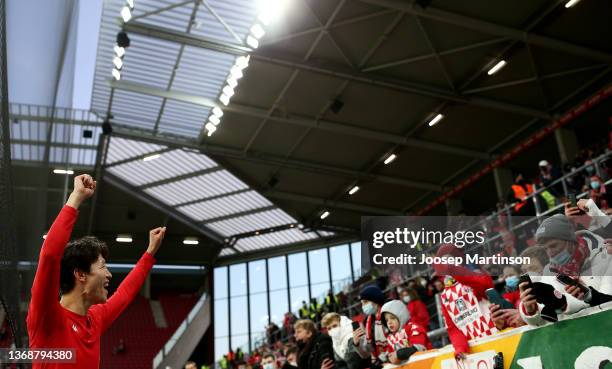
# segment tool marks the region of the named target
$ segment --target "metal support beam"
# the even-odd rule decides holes
[[[265,196],[278,199],[303,202],[318,205],[325,207],[347,210],[359,213],[383,215],[404,215],[401,211],[393,209],[382,208],[373,206],[356,204],[342,201],[328,200],[321,198],[300,194],[291,193],[273,190],[263,192]]]
[[[202,220],[202,224],[208,224],[222,221],[232,219],[239,217],[244,216],[255,214],[267,211],[278,209],[277,206],[272,205],[268,206],[249,210],[225,215],[217,217]]]
[[[342,134],[380,141],[436,151],[444,152],[449,154],[486,159],[490,158],[489,154],[473,150],[413,138],[377,130],[370,129],[344,123],[326,120],[318,120],[311,117],[293,114],[288,117],[274,116],[268,116],[266,109],[233,103],[222,109],[243,115],[259,118],[265,118],[269,120],[299,126],[317,128]],[[108,80],[112,88],[172,99],[198,105],[210,107],[217,105],[209,99],[175,91],[170,91],[125,81]]]
[[[389,8],[441,22],[458,26],[476,31],[499,36],[506,37],[534,45],[546,48],[560,51],[608,63],[612,63],[612,54],[602,51],[578,45],[546,36],[539,35],[531,33],[527,33],[522,30],[483,20],[451,12],[430,6],[425,9],[415,5],[415,3],[402,0],[359,0],[359,1],[373,5]]]
[[[191,35],[184,32],[174,30],[138,22],[129,22],[123,24],[123,30],[129,33],[138,34],[159,39],[191,46],[203,48],[238,56],[253,52],[253,49],[242,45],[220,42],[216,40],[207,38],[200,36]]]
[[[208,168],[201,170],[196,171],[173,177],[168,178],[152,182],[138,187],[141,190],[143,190],[154,187],[179,181],[195,177],[212,173],[225,169],[219,166],[215,166],[217,167]]]
[[[286,56],[266,55],[260,53],[250,56],[255,60],[312,72],[349,80],[366,84],[424,96],[473,105],[524,115],[548,119],[552,117],[546,112],[527,107],[483,97],[464,97],[454,92],[431,85],[421,83],[385,78],[361,72],[352,68],[341,66],[336,66],[326,62],[324,66],[319,63],[307,62]],[[129,22],[123,27],[126,31],[177,43],[219,51],[235,55],[242,55],[254,51],[243,46],[226,43],[222,43],[198,36],[146,24]]]
[[[443,187],[433,183],[383,175],[362,172],[352,169],[325,164],[292,159],[287,159],[283,156],[279,156],[253,151],[245,154],[241,150],[208,144],[201,145],[184,143],[184,141],[175,141],[171,138],[156,136],[149,132],[141,131],[136,132],[121,128],[115,125],[113,135],[121,137],[176,147],[187,147],[196,149],[205,154],[246,161],[267,165],[282,165],[283,167],[348,178],[354,179],[355,178],[368,181],[379,181],[385,183],[397,185],[409,188],[413,188],[441,192]],[[180,204],[187,205],[190,203]]]

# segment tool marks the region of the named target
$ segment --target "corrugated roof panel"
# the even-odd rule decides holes
[[[207,0],[207,2],[217,15],[222,18],[225,22],[240,39],[241,41],[245,39],[251,26],[255,20],[257,11],[254,0]],[[228,32],[213,14],[205,7],[200,7],[196,17],[196,23],[200,27],[193,27],[192,33],[198,35],[226,42],[238,43],[235,37]]]
[[[168,100],[165,105],[158,129],[161,132],[175,133],[176,129],[184,131],[191,137],[198,137],[198,136],[204,125],[205,121],[209,114],[210,108],[173,100]]]
[[[124,57],[124,65],[121,72],[122,80],[131,81],[136,83],[145,84],[149,86],[164,89],[168,88],[168,84],[177,58],[180,45],[176,43],[156,39],[136,34],[130,34],[131,44]],[[109,59],[112,59],[112,54]]]
[[[147,161],[137,160],[116,166],[108,168],[110,172],[127,181],[135,186],[140,186],[161,180],[167,179],[205,169],[216,167],[217,164],[205,156],[198,154],[181,150],[173,150],[162,154],[159,158]]]
[[[223,256],[232,255],[236,253],[230,248],[223,248],[219,254],[219,256]]]
[[[47,142],[46,141],[48,122],[32,121],[21,120],[16,123],[13,121],[11,121],[10,126],[10,136],[12,140],[27,140]]]
[[[234,247],[240,251],[252,251],[277,246],[290,244],[300,242],[316,239],[319,237],[313,232],[305,233],[298,229],[293,228],[272,233],[268,233],[251,237],[239,239]]]
[[[166,148],[166,146],[159,145],[143,142],[125,139],[118,137],[112,137],[107,151],[106,160],[106,165],[112,164],[116,162],[132,158],[152,152],[158,151]]]
[[[199,176],[146,189],[145,191],[155,197],[169,205],[174,205],[185,202],[247,188],[249,187],[225,170],[221,170],[216,172]]]
[[[280,209],[276,209],[258,213],[207,224],[207,226],[226,237],[237,234],[245,233],[267,228],[288,224],[297,222],[296,220]]]
[[[153,129],[162,103],[162,98],[153,96],[144,95],[126,91],[115,90],[113,101],[113,122],[141,128]]]
[[[173,83],[173,90],[180,91],[208,98],[215,99],[223,87],[229,71],[234,64],[235,58],[233,55],[189,46],[185,46],[182,58]]]
[[[181,207],[177,209],[193,219],[200,221],[217,217],[230,215],[235,213],[257,209],[273,205],[272,203],[255,191],[251,191],[243,193],[189,205]]]
[[[152,15],[137,19],[137,21],[144,23],[180,31],[186,31],[190,17],[196,2],[193,2],[181,7],[174,8],[161,13]],[[177,2],[159,1],[161,0],[149,1],[138,0],[135,7],[134,16],[137,17],[142,14],[169,6]]]
[[[42,161],[44,154],[44,145],[31,145],[15,144],[11,144],[11,160],[34,161]]]

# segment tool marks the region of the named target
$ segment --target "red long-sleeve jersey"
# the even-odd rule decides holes
[[[63,308],[58,301],[58,296],[60,281],[60,265],[65,246],[68,242],[78,214],[77,210],[69,206],[64,206],[48,233],[40,253],[38,266],[31,292],[32,296],[27,317],[27,327],[31,349],[40,348],[75,349],[75,363],[33,363],[33,369],[70,368],[99,368],[100,358],[100,338],[103,333],[129,304],[139,291],[155,261],[152,255],[145,252],[137,264],[106,303],[92,305],[85,316],[80,315]]]

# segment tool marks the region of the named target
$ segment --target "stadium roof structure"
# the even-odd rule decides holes
[[[240,255],[269,255],[276,250],[288,251],[297,243],[312,244],[358,236],[361,215],[402,215],[421,209],[447,189],[475,173],[530,134],[541,129],[565,111],[611,82],[612,30],[608,24],[609,2],[582,1],[567,9],[566,1],[536,0],[527,2],[474,0],[470,2],[381,0],[283,0],[287,5],[279,19],[269,24],[257,45],[247,41],[259,20],[261,0],[136,0],[128,22],[120,18],[126,0],[104,1],[91,108],[94,115],[81,119],[98,127],[107,119],[113,127],[112,138],[106,142],[106,155],[97,155],[109,181],[163,208],[225,245],[220,252],[223,260],[234,260]],[[474,205],[496,202],[492,174],[461,196]],[[123,30],[131,40],[121,60],[119,80],[112,75],[118,33]],[[236,65],[246,62],[242,77],[233,82],[227,106],[221,101]],[[556,147],[554,142],[545,142],[532,154],[550,158]],[[76,141],[59,144],[88,146],[72,148],[93,151],[101,145]],[[510,165],[522,170],[533,164],[519,160]],[[220,118],[213,130],[206,128],[213,116]],[[157,153],[162,156],[146,162],[141,159]],[[31,137],[19,137],[19,144],[27,145]],[[236,243],[225,241],[239,235]]]

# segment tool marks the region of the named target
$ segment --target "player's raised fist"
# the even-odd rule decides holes
[[[82,174],[74,178],[74,186],[73,193],[79,196],[82,201],[90,197],[94,194],[96,186],[96,182],[90,175],[86,174]]]
[[[147,250],[151,255],[155,255],[155,254],[158,250],[160,247],[164,237],[166,231],[166,227],[159,227],[154,229],[150,230],[149,235],[149,241],[150,239],[149,245]]]

